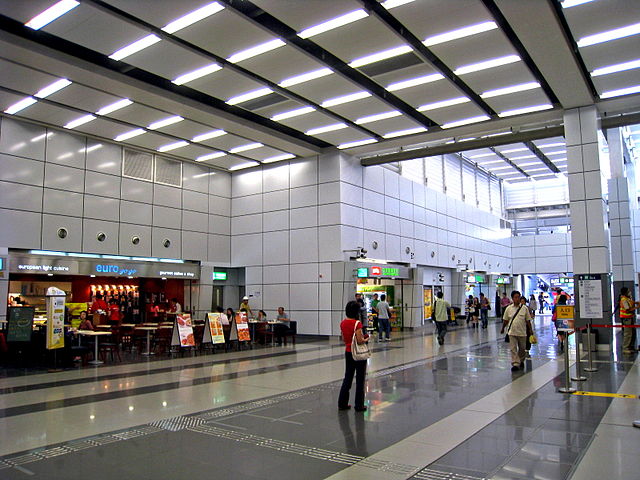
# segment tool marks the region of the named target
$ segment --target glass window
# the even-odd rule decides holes
[[[490,177],[490,200],[491,212],[495,215],[502,216],[502,200],[500,180],[494,177]]]
[[[401,171],[401,175],[406,178],[412,181],[420,184],[424,184],[425,180],[424,169],[424,158],[417,159],[404,161],[400,163]]]
[[[461,159],[454,155],[445,155],[444,170],[444,177],[445,193],[450,196],[459,200],[462,200],[462,187],[461,164]]]
[[[440,192],[444,192],[443,165],[443,156],[434,156],[432,157],[428,157],[424,159],[424,163],[426,183],[427,187]]]
[[[462,161],[462,178],[463,198],[465,203],[472,206],[477,207],[476,179],[476,170],[475,166],[465,161]]]
[[[476,170],[476,183],[477,191],[478,207],[483,210],[490,211],[490,202],[489,177],[487,173],[481,170]]]

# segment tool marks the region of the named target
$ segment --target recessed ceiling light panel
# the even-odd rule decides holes
[[[360,19],[367,17],[368,13],[362,9],[356,10],[335,18],[305,29],[298,34],[298,36],[305,39],[334,29],[354,22]]]
[[[578,47],[584,47],[602,43],[639,34],[640,32],[640,23],[636,23],[628,26],[584,37],[577,42]]]
[[[310,81],[319,78],[332,74],[333,72],[330,68],[323,68],[316,70],[298,75],[284,80],[279,83],[279,87],[285,88],[289,87]]]
[[[351,142],[349,142],[338,145],[337,149],[343,149],[352,148],[369,144],[376,143],[377,141],[376,139],[372,138],[366,138],[368,139],[359,140]]]
[[[222,69],[219,65],[214,63],[186,73],[176,78],[171,82],[177,85],[182,85],[215,72]]]
[[[225,102],[229,105],[235,105],[258,98],[265,96],[273,92],[271,88],[266,87],[249,92],[233,97]]]
[[[454,74],[458,75],[462,75],[474,72],[480,71],[505,65],[517,62],[521,60],[518,55],[510,55],[501,57],[480,62],[460,67],[454,70]]]
[[[114,138],[115,141],[124,141],[143,134],[147,131],[141,128],[138,128],[122,134]]]
[[[171,22],[161,29],[170,34],[174,33],[214,14],[224,9],[224,7],[217,2],[212,2]]]
[[[271,117],[271,120],[275,121],[279,121],[303,115],[312,112],[316,110],[314,107],[308,106],[277,114]]]
[[[96,114],[104,116],[114,112],[134,103],[128,99],[123,99],[118,101],[104,107],[97,111]]]
[[[158,152],[166,152],[189,145],[190,144],[186,141],[183,140],[176,142],[162,146],[157,149]]]
[[[275,39],[253,47],[246,49],[235,54],[226,59],[232,63],[237,63],[244,60],[257,56],[280,47],[286,45],[286,43],[279,39]]]
[[[180,116],[174,116],[155,122],[151,123],[147,128],[151,130],[155,130],[174,124],[184,120],[184,118]]]
[[[98,117],[93,116],[95,115],[88,114],[70,122],[63,126],[67,129],[72,129],[87,123]]]
[[[228,155],[224,152],[215,152],[213,153],[212,153],[200,156],[195,159],[198,162],[200,162],[214,159],[222,157],[226,155]]]
[[[432,36],[425,39],[423,43],[427,46],[432,46],[478,34],[484,32],[496,29],[498,28],[497,24],[493,21],[489,21],[461,28],[444,33]]]
[[[389,91],[396,91],[433,82],[444,78],[443,74],[432,74],[423,76],[408,80],[392,83],[385,88]]]
[[[333,131],[343,129],[348,127],[345,123],[336,123],[338,124],[333,124],[308,130],[305,135],[316,135]]]
[[[37,30],[42,28],[68,12],[79,5],[79,2],[74,0],[61,0],[50,7],[26,23],[25,26]]]
[[[233,154],[242,152],[258,148],[265,146],[261,143],[256,143],[247,144],[245,145],[236,147],[229,150],[229,152]]]
[[[327,108],[347,103],[370,97],[371,93],[364,91],[338,97],[324,101],[321,105],[323,108]]]
[[[27,97],[8,107],[4,112],[8,114],[14,114],[38,102],[34,97]]]
[[[386,50],[355,59],[348,64],[353,68],[357,68],[390,58],[411,52],[413,48],[408,45],[404,45],[397,47]]]
[[[158,36],[154,34],[150,34],[118,50],[108,57],[118,61],[123,59],[148,47],[157,43],[161,40]]]
[[[62,78],[38,91],[34,96],[38,98],[45,98],[73,83],[69,80]]]
[[[225,135],[227,133],[223,130],[220,129],[212,131],[193,137],[192,142],[202,142],[207,140]]]

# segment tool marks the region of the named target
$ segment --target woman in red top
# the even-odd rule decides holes
[[[103,295],[99,293],[95,295],[95,299],[92,304],[90,309],[91,313],[95,313],[99,310],[106,312],[108,309],[106,302],[103,299]]]
[[[119,325],[121,321],[121,315],[120,308],[116,300],[111,300],[109,307],[109,320],[112,325],[114,324]]]
[[[354,301],[349,301],[346,306],[346,318],[341,322],[340,326],[343,339],[345,346],[345,375],[340,392],[338,400],[338,406],[339,410],[348,410],[352,406],[348,404],[349,398],[349,394],[355,372],[356,378],[355,407],[355,411],[360,412],[365,412],[367,408],[364,404],[364,391],[367,360],[363,360],[357,361],[353,359],[351,351],[352,340],[355,332],[356,342],[361,345],[368,340],[369,334],[363,334],[362,328],[362,324],[358,319],[360,311],[360,306],[358,302]]]

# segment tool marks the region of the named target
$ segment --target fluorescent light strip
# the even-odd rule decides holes
[[[561,2],[562,7],[566,9],[567,8],[569,8],[592,2],[593,0],[565,0]]]
[[[640,23],[636,23],[628,26],[584,37],[577,42],[578,47],[584,47],[602,43],[639,34],[640,32]]]
[[[424,45],[428,47],[448,42],[454,40],[478,34],[484,32],[496,29],[498,28],[497,23],[491,21],[465,27],[450,31],[445,33],[432,36],[424,40]]]
[[[222,67],[215,63],[200,68],[184,74],[176,78],[171,82],[177,85],[182,85],[215,72],[222,69]]]
[[[157,149],[158,152],[165,152],[173,150],[189,145],[190,144],[186,141],[183,140],[176,142],[162,146]]]
[[[38,98],[45,98],[70,85],[72,82],[68,80],[63,78],[64,79],[60,79],[38,91],[34,96]]]
[[[128,99],[123,99],[111,104],[106,106],[96,112],[97,115],[103,115],[101,116],[107,115],[123,108],[134,103]]]
[[[382,3],[383,7],[388,10],[410,3],[411,3],[416,0],[387,0]]]
[[[64,125],[64,128],[68,129],[72,129],[87,123],[97,118],[93,115],[92,114],[88,114],[71,121]]]
[[[530,82],[526,83],[497,89],[487,91],[481,94],[481,98],[490,98],[503,95],[535,89],[540,87],[540,84],[537,82]]]
[[[566,150],[561,150],[559,151],[549,152],[545,153],[546,156],[559,155],[566,155]]]
[[[604,92],[600,94],[600,98],[602,99],[615,97],[632,94],[640,92],[640,85],[635,85],[637,86],[628,87],[620,89]]]
[[[267,42],[236,53],[228,58],[226,60],[232,63],[236,63],[259,55],[278,48],[282,46],[286,45],[286,43],[280,39],[276,39]]]
[[[317,110],[313,107],[308,106],[277,114],[271,117],[271,120],[275,121],[279,121],[307,114]]]
[[[334,29],[354,22],[368,16],[368,14],[364,9],[359,9],[348,13],[303,30],[297,35],[304,39],[309,38],[314,36]]]
[[[326,108],[335,106],[365,98],[370,97],[371,93],[364,91],[363,91],[331,99],[325,101],[320,105],[324,108]]]
[[[490,117],[486,115],[482,115],[480,116],[472,117],[451,122],[443,124],[441,128],[445,129],[452,128],[469,124],[485,121],[490,119]]]
[[[319,78],[332,74],[333,72],[330,68],[323,68],[309,72],[285,79],[278,84],[280,87],[285,88],[303,83]]]
[[[359,118],[355,122],[356,124],[361,125],[370,123],[382,120],[396,117],[401,115],[401,112],[393,110],[395,111],[391,111],[378,114],[371,115]]]
[[[512,157],[508,159],[513,161],[516,160],[532,159],[537,158],[536,155],[523,155],[525,156],[522,156]]]
[[[224,9],[224,7],[217,2],[212,2],[171,22],[161,29],[170,34],[172,34],[195,23],[212,15]]]
[[[233,171],[244,169],[259,165],[260,164],[256,161],[249,161],[251,162],[247,162],[233,166],[228,168],[228,170]]]
[[[630,70],[640,68],[640,60],[634,60],[627,62],[613,65],[596,69],[590,73],[593,78],[594,77]]]
[[[513,167],[509,165],[506,166],[496,167],[491,168],[492,171],[496,171],[505,170],[513,169]]]
[[[161,40],[158,36],[154,34],[150,34],[118,50],[108,57],[118,61],[123,59],[148,47],[157,43]]]
[[[392,138],[424,132],[428,129],[424,127],[417,127],[415,128],[402,130],[398,131],[390,132],[386,134],[383,135],[383,138],[388,139],[388,138]]]
[[[458,97],[446,100],[445,100],[423,105],[416,109],[421,112],[433,110],[446,107],[465,103],[470,102],[470,99],[466,97]]]
[[[285,153],[285,154],[278,155],[264,159],[263,158],[262,163],[270,163],[279,161],[286,160],[293,158],[295,158],[295,155],[289,153]]]
[[[162,120],[160,120],[156,122],[151,123],[147,128],[150,130],[155,130],[174,124],[184,120],[184,118],[180,116],[173,116]]]
[[[348,65],[353,68],[357,68],[373,63],[404,54],[408,53],[412,51],[412,47],[405,45],[400,46],[355,59]]]
[[[194,137],[193,136],[192,142],[202,142],[211,139],[219,137],[224,135],[228,132],[223,131],[225,130],[218,129],[218,130],[211,131],[203,134],[198,135]]]
[[[505,154],[509,153],[513,153],[525,151],[529,151],[529,149],[527,148],[515,148],[513,149],[509,149],[500,151],[500,153]]]
[[[245,93],[231,98],[225,102],[229,105],[235,105],[251,100],[265,96],[273,92],[273,90],[267,87]]]
[[[499,113],[499,117],[506,117],[523,114],[551,109],[554,107],[550,104],[543,104],[545,105],[540,105],[528,107],[521,108],[512,110],[509,110]]]
[[[505,65],[517,62],[521,60],[519,56],[515,55],[510,55],[501,57],[480,62],[473,64],[462,66],[454,70],[454,74],[459,75],[463,75],[469,73],[480,71]]]
[[[541,145],[537,145],[537,148],[541,149],[546,148],[565,147],[566,143],[564,142],[556,142],[558,143],[553,143]]]
[[[233,154],[242,152],[258,148],[265,146],[261,143],[256,143],[247,144],[245,145],[236,147],[229,150],[230,151],[228,152]]]
[[[38,102],[34,97],[27,97],[10,106],[3,112],[9,114],[14,114]]]
[[[535,165],[540,165],[540,162],[536,161],[535,162],[531,162],[519,163],[518,165],[519,167],[523,167]]]
[[[65,14],[79,5],[79,2],[74,0],[61,0],[39,14],[26,23],[24,25],[37,31]]]
[[[338,124],[333,124],[311,129],[306,132],[306,135],[316,135],[346,128],[348,126],[344,123],[336,123]]]
[[[146,130],[142,128],[138,128],[122,134],[114,138],[115,141],[124,141],[137,136],[144,134]]]
[[[444,78],[443,74],[432,74],[423,76],[408,80],[392,83],[385,88],[389,91],[396,91],[433,82]]]
[[[519,172],[507,172],[501,173],[499,172],[494,174],[497,176],[504,177],[515,176],[519,176],[522,174]]]
[[[338,149],[343,149],[352,148],[364,145],[375,143],[377,142],[377,140],[373,138],[368,138],[366,139],[344,143],[337,146]]]
[[[531,178],[548,177],[554,176],[554,174],[550,172],[551,173],[546,173],[530,175]],[[555,176],[557,176],[556,174]]]
[[[544,171],[546,171],[549,169],[546,167],[541,167],[543,168],[527,169],[526,172],[528,173]]]
[[[467,157],[471,159],[488,157],[495,156],[496,154],[492,152],[491,153],[487,153],[477,154],[469,156]]]
[[[228,155],[224,152],[216,152],[208,154],[197,157],[195,161],[200,162],[201,162],[218,158],[222,157],[226,155]]]

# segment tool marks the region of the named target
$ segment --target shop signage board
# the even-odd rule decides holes
[[[177,314],[173,330],[172,345],[179,345],[182,347],[195,347],[195,342],[193,328],[190,314]]]
[[[51,349],[64,348],[64,318],[66,293],[55,287],[48,287],[46,295],[47,317],[47,334],[46,349]]]
[[[207,321],[205,324],[205,330],[203,338],[203,343],[224,344],[225,342],[222,323],[221,318],[221,314],[217,313],[207,313]]]
[[[580,309],[580,317],[594,319],[602,318],[603,309],[602,286],[602,279],[578,279],[578,288],[579,296],[578,300]]]
[[[496,284],[500,284],[501,285],[506,284],[510,284],[511,283],[511,279],[510,277],[498,276],[496,279]]]
[[[357,267],[356,274],[358,278],[381,278],[406,279],[410,278],[410,270],[408,267],[379,265],[374,265],[366,267]]]
[[[227,280],[227,272],[215,272],[214,270],[213,275],[213,280],[216,280],[223,281]]]
[[[30,342],[33,329],[33,321],[35,313],[35,307],[8,307],[8,314],[7,342]]]
[[[471,274],[467,276],[467,283],[485,283],[485,279],[484,275],[476,274]]]
[[[250,341],[251,339],[250,334],[249,327],[246,314],[242,312],[236,314],[235,322],[236,324],[238,339],[238,341]]]
[[[357,277],[360,278],[367,278],[368,276],[368,270],[365,266],[365,268],[358,268],[357,271]]]

